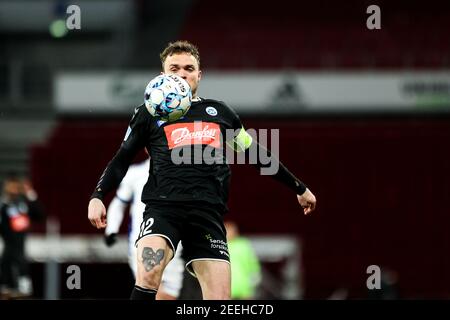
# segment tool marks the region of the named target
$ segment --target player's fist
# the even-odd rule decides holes
[[[309,189],[305,189],[307,190],[301,195],[297,195],[297,198],[304,211],[304,214],[307,215],[314,211],[316,206],[316,199],[315,197]]]
[[[99,229],[101,228],[105,228],[106,226],[106,209],[103,203],[100,199],[94,198],[90,200],[88,208],[88,218],[93,226]]]
[[[112,233],[108,235],[105,235],[104,240],[105,240],[105,244],[109,247],[110,247],[116,243],[117,241],[117,233]]]

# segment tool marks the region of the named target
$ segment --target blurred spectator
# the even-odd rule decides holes
[[[29,267],[25,252],[25,244],[27,232],[29,231],[32,223],[43,219],[44,213],[38,200],[38,196],[31,183],[28,179],[20,179],[16,174],[10,174],[4,181],[0,207],[0,232],[4,243],[4,247],[0,269],[0,292],[3,298],[13,298],[30,297],[33,293],[33,287],[30,275]]]
[[[260,263],[249,240],[239,234],[238,226],[234,222],[226,221],[224,225],[226,229],[229,254],[230,254],[231,274],[232,283],[231,286],[231,299],[254,299],[256,294],[256,289],[261,281],[261,268]]]

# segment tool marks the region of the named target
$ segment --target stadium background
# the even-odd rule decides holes
[[[347,90],[345,96],[329,97],[341,103],[324,107],[308,103],[308,91],[289,81],[280,85],[265,108],[249,103],[244,108],[234,104],[247,128],[280,128],[280,158],[291,170],[305,181],[318,198],[317,212],[309,217],[303,217],[292,192],[247,166],[233,165],[229,218],[237,221],[245,235],[289,235],[297,238],[300,244],[302,299],[326,299],[338,289],[347,289],[347,298],[367,298],[366,270],[369,265],[378,265],[397,273],[400,298],[450,298],[449,256],[450,134],[450,38],[450,3],[446,1],[282,1],[266,6],[254,1],[227,1],[212,4],[207,0],[159,1],[0,1],[0,177],[13,169],[31,176],[51,222],[57,220],[62,237],[72,235],[84,237],[101,234],[91,227],[86,217],[88,199],[103,168],[120,144],[133,108],[141,103],[140,92],[127,91],[127,75],[144,74],[150,79],[159,72],[159,53],[170,40],[185,39],[197,44],[200,50],[206,85],[208,73],[214,74],[216,81],[231,74],[236,78],[250,79],[254,74],[265,82],[267,74],[286,76],[318,75],[326,79],[328,74],[343,80],[349,75],[366,80],[381,74],[390,77],[408,76],[409,82],[402,90],[419,98],[399,105],[384,95],[381,88],[368,86],[367,91]],[[61,298],[127,298],[132,285],[126,263],[78,263],[74,261],[60,264]],[[112,71],[117,76],[109,98],[126,96],[125,103],[115,109],[88,103],[96,97],[70,88],[71,76],[80,76],[82,82],[95,76],[110,77]],[[65,290],[65,264],[80,264],[82,271],[82,291]],[[67,18],[66,7],[76,3],[81,9],[81,30],[66,30],[54,21]],[[37,297],[44,297],[46,261],[34,261],[32,270]],[[381,30],[366,29],[367,7],[372,4],[381,7]],[[345,106],[346,99],[353,95],[371,98],[371,103]],[[263,92],[243,88],[248,96],[264,96]],[[33,234],[44,235],[46,226],[35,226]],[[332,95],[325,84],[319,95]],[[379,104],[374,103],[372,91],[379,93]],[[267,265],[275,274],[280,266]]]

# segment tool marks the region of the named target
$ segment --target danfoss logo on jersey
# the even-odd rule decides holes
[[[181,123],[169,125],[165,126],[164,129],[168,143],[169,150],[174,148],[187,145],[200,144],[209,145],[215,148],[220,148],[220,129],[219,125],[215,123],[205,122],[198,121],[193,123]]]

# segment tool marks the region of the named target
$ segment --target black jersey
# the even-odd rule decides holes
[[[229,166],[226,162],[224,150],[227,138],[233,138],[230,132],[238,132],[242,125],[238,115],[223,102],[209,99],[201,99],[192,104],[186,115],[177,121],[165,122],[151,115],[143,104],[136,108],[123,142],[119,151],[107,167],[96,189],[95,196],[100,197],[108,191],[116,187],[120,180],[108,178],[112,175],[111,170],[121,172],[126,169],[136,154],[145,147],[150,155],[150,170],[149,179],[144,188],[141,200],[146,203],[150,202],[193,201],[213,204],[226,211],[226,205],[231,174]],[[203,157],[208,156],[209,160]]]
[[[185,116],[176,121],[166,122],[151,115],[143,104],[136,108],[123,142],[120,148],[106,168],[91,197],[102,199],[110,191],[118,187],[130,164],[136,155],[142,148],[146,148],[151,157],[148,181],[143,190],[142,201],[147,204],[182,202],[195,202],[199,204],[214,205],[222,214],[227,211],[227,201],[231,172],[226,160],[226,144],[230,143],[235,150],[245,151],[247,155],[251,152],[258,152],[263,149],[270,158],[270,163],[277,163],[278,170],[271,176],[276,180],[284,184],[299,195],[305,192],[306,186],[283,165],[276,156],[255,141],[245,138],[244,148],[236,148],[240,143],[242,133],[246,135],[238,115],[230,108],[222,102],[210,99],[200,99],[194,102]],[[255,167],[261,168],[268,165],[261,162],[259,156]]]
[[[28,200],[25,196],[21,196],[12,201],[4,199],[0,200],[0,234],[4,239],[7,245],[24,237],[32,222],[37,222],[43,219],[44,213],[38,200]]]

